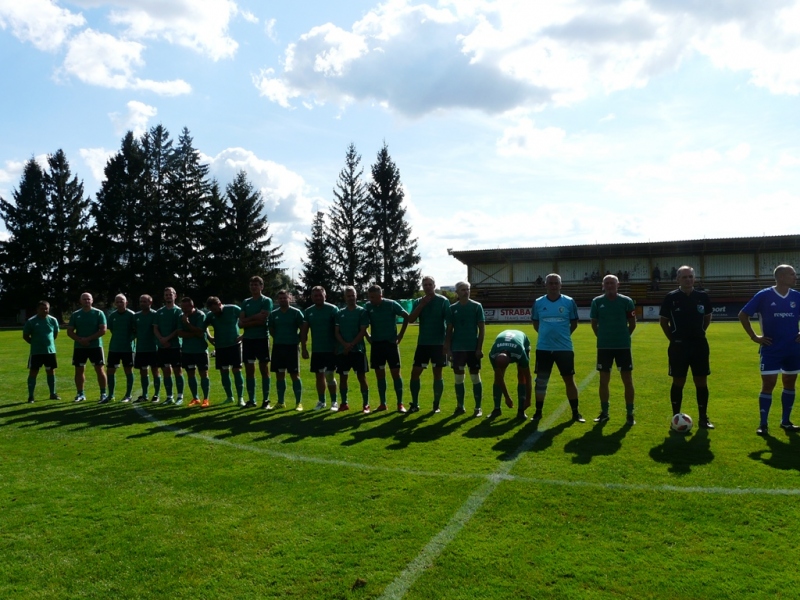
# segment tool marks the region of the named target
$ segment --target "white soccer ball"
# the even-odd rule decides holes
[[[687,433],[691,430],[693,426],[693,422],[692,418],[688,415],[683,413],[678,413],[673,416],[670,423],[671,429],[677,432],[683,433]]]

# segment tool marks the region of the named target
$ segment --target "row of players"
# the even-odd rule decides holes
[[[234,403],[232,372],[239,406],[256,407],[256,363],[261,371],[262,409],[272,409],[270,365],[276,375],[277,407],[285,407],[286,373],[290,375],[296,410],[302,410],[302,385],[299,375],[299,354],[308,359],[307,339],[311,332],[310,370],[316,375],[317,409],[327,408],[326,389],[334,410],[348,410],[348,375],[352,369],[359,382],[363,412],[370,412],[367,371],[375,370],[380,403],[376,410],[387,410],[387,366],[400,412],[418,412],[421,374],[430,362],[433,373],[433,410],[438,413],[444,389],[442,371],[449,357],[455,373],[456,414],[465,414],[465,378],[469,371],[475,405],[474,416],[481,416],[483,390],[480,376],[485,320],[482,305],[470,299],[470,283],[456,284],[457,303],[437,294],[433,277],[422,278],[424,295],[414,302],[410,315],[397,302],[383,297],[379,285],[368,288],[369,303],[358,307],[355,288],[344,289],[346,306],[340,309],[326,302],[325,289],[316,286],[311,293],[312,305],[304,312],[290,305],[287,291],[279,291],[277,310],[263,292],[263,279],[254,277],[249,281],[251,296],[239,306],[222,304],[217,296],[207,299],[208,314],[198,311],[190,297],[182,298],[178,307],[174,288],[164,289],[164,306],[154,312],[150,295],[140,297],[141,311],[132,313],[123,294],[115,298],[116,310],[108,316],[93,307],[91,294],[81,295],[82,308],[72,314],[66,332],[75,341],[73,356],[78,403],[84,400],[85,364],[91,361],[97,373],[102,404],[114,399],[116,370],[122,365],[127,385],[123,402],[130,402],[135,368],[140,371],[143,394],[133,402],[159,401],[162,370],[167,403],[182,404],[184,387],[183,368],[187,369],[193,405],[209,406],[208,343],[213,344],[227,403]],[[527,418],[524,412],[535,396],[534,420],[540,419],[551,372],[555,365],[564,381],[573,421],[586,422],[579,411],[571,334],[579,324],[575,300],[561,293],[561,277],[551,273],[545,280],[546,294],[534,301],[531,318],[537,335],[534,380],[530,370],[531,342],[522,331],[506,330],[495,339],[488,356],[494,371],[492,418],[501,414],[501,402],[514,406],[505,383],[505,373],[511,363],[517,366],[518,418]],[[767,419],[778,375],[782,375],[782,429],[800,431],[790,420],[796,379],[800,369],[800,292],[795,291],[796,272],[789,264],[775,268],[775,285],[756,294],[738,316],[747,334],[760,346],[762,386],[759,398],[761,436],[768,432]],[[660,325],[669,341],[668,357],[673,415],[681,412],[683,389],[690,369],[695,387],[700,427],[715,429],[707,414],[710,355],[706,334],[713,313],[707,292],[694,289],[694,269],[684,265],[675,273],[679,287],[667,294],[661,306]],[[618,293],[619,278],[608,274],[603,280],[603,294],[593,300],[590,313],[592,328],[597,337],[597,364],[601,410],[595,422],[609,421],[609,385],[612,367],[616,364],[623,383],[628,425],[635,425],[631,335],[637,325],[633,299]],[[43,300],[22,334],[31,345],[28,386],[31,403],[39,369],[45,366],[51,398],[55,398],[55,340],[59,326]],[[418,321],[419,333],[410,380],[411,403],[405,410],[398,348],[408,324]],[[106,375],[102,339],[107,329],[112,332]],[[763,335],[755,334],[749,319],[758,314]],[[155,395],[149,399],[150,372],[153,377]],[[372,344],[369,365],[364,341]],[[396,325],[398,317],[403,321],[399,333]],[[177,395],[173,400],[173,373]]]

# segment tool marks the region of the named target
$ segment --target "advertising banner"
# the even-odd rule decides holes
[[[485,308],[484,311],[487,322],[531,322],[531,308]],[[589,320],[590,307],[578,307],[578,317],[580,321]]]

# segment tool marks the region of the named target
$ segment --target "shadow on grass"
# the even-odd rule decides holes
[[[710,446],[710,438],[707,430],[700,428],[694,435],[687,435],[670,431],[664,442],[652,448],[648,454],[654,461],[670,465],[668,472],[681,475],[690,474],[692,467],[711,463],[715,457]]]
[[[6,405],[5,410],[0,411],[0,416],[3,420],[3,425],[15,425],[21,429],[35,427],[43,430],[65,428],[75,431],[97,428],[109,429],[133,425],[141,422],[141,418],[126,404],[117,404],[99,405],[96,400],[87,400],[81,403],[58,401],[43,401],[30,404],[24,402],[13,405]]]
[[[572,458],[573,464],[589,464],[595,456],[610,456],[616,453],[621,449],[623,440],[633,426],[625,424],[618,430],[608,435],[603,435],[603,431],[607,423],[597,423],[585,434],[579,438],[573,439],[564,446],[564,453],[575,454]]]
[[[777,438],[770,434],[763,437],[769,448],[750,453],[749,457],[775,469],[800,471],[800,436],[792,433],[785,433],[788,442]]]

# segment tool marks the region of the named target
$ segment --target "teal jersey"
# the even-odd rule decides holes
[[[270,317],[270,331],[273,337],[274,344],[289,345],[298,345],[300,340],[299,331],[304,321],[304,316],[301,310],[291,306],[284,312],[279,308],[271,312]]]
[[[197,337],[183,338],[182,347],[182,352],[194,354],[205,353],[208,347],[206,330],[207,326],[206,320],[207,318],[205,314],[198,310],[196,310],[188,316],[190,324],[204,331],[203,337]],[[187,325],[181,321],[181,330],[186,331],[191,331]]]
[[[156,316],[154,325],[158,326],[159,331],[162,337],[166,337],[175,331],[180,327],[180,322],[182,314],[181,309],[176,306],[169,308],[165,306],[156,311]],[[181,338],[177,335],[169,341],[169,348],[181,348]]]
[[[56,354],[55,338],[60,330],[58,320],[50,315],[46,315],[43,319],[36,315],[26,321],[23,330],[23,334],[27,334],[31,336],[30,349],[30,354]]]
[[[76,335],[80,337],[87,337],[97,333],[101,326],[107,325],[107,321],[104,312],[92,306],[88,311],[80,309],[72,313],[68,327],[69,329],[73,329]],[[103,347],[102,338],[96,338],[88,343],[88,346],[84,346],[75,340],[74,348],[94,348]]]
[[[450,310],[450,304],[448,299],[442,295],[436,294],[434,298],[424,307],[418,317],[419,326],[418,341],[418,345],[442,345],[445,340],[447,322]],[[423,298],[414,300],[413,309],[416,309]]]
[[[136,328],[134,311],[127,309],[121,313],[117,310],[115,310],[107,316],[108,329],[111,333],[111,340],[109,344],[109,351],[118,352],[132,352],[134,347],[134,339]]]
[[[347,342],[354,340],[362,328],[367,328],[369,325],[369,317],[365,308],[357,306],[353,309],[343,308],[336,314],[336,325],[339,329],[340,336]],[[359,352],[365,353],[366,349],[363,336],[361,341],[352,349]],[[337,342],[337,353],[343,353],[344,347]]]
[[[378,342],[387,341],[396,343],[397,337],[396,316],[408,317],[408,313],[403,309],[401,305],[393,300],[384,298],[377,306],[369,302],[365,306],[370,322],[370,335],[372,340]]]
[[[594,298],[591,305],[590,318],[597,321],[597,349],[626,349],[631,348],[631,339],[628,327],[628,317],[635,314],[635,303],[629,296],[618,294],[613,300],[604,295]]]
[[[336,342],[334,329],[336,320],[336,316],[339,310],[336,306],[328,303],[324,303],[320,306],[312,305],[307,308],[304,314],[305,323],[308,323],[312,339],[312,352],[335,352]]]
[[[222,310],[219,316],[213,312],[208,312],[206,316],[206,327],[213,327],[214,331],[214,335],[215,347],[222,348],[233,346],[237,343],[239,332],[238,320],[242,310],[239,306],[226,304],[221,306]]]
[[[156,352],[158,348],[157,340],[153,330],[153,326],[156,322],[156,311],[150,310],[146,312],[142,311],[136,312],[134,316],[136,344],[136,351],[141,352]]]
[[[479,323],[485,323],[485,316],[483,308],[481,304],[470,299],[464,304],[457,302],[450,306],[448,322],[453,328],[451,338],[451,352],[469,352],[477,350],[477,343],[479,334],[478,329]]]
[[[255,299],[251,297],[245,300],[242,304],[242,314],[247,317],[253,316],[263,311],[268,315],[273,311],[273,302],[271,298],[262,295],[259,299]],[[268,337],[269,333],[268,328],[268,317],[262,325],[244,328],[243,338],[247,339],[263,339]]]
[[[510,362],[525,367],[530,365],[530,355],[531,345],[528,337],[522,332],[518,330],[505,330],[498,335],[493,344],[489,354],[490,361],[493,366],[497,355],[503,353],[509,356]]]

